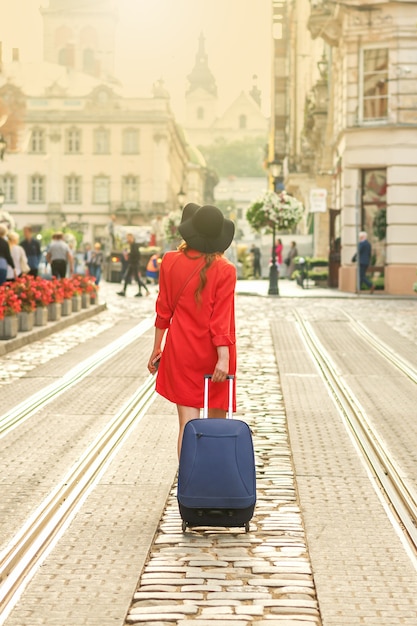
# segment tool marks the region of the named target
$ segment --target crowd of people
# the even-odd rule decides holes
[[[281,239],[277,239],[275,242],[275,250],[274,248],[275,261],[279,274],[283,275],[284,273],[287,278],[292,279],[293,274],[296,269],[296,259],[298,256],[298,249],[295,241],[292,241],[288,252],[284,259],[285,273],[283,270],[283,251],[284,247]],[[249,251],[251,257],[253,278],[258,279],[262,278],[261,257],[261,249],[253,243]],[[268,264],[273,264],[272,254]]]

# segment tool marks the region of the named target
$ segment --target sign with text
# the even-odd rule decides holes
[[[327,190],[323,188],[317,188],[310,191],[310,204],[309,211],[310,213],[321,212],[327,212]]]

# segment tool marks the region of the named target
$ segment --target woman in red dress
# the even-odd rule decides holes
[[[177,405],[179,424],[178,454],[180,450],[184,426],[189,420],[197,418],[203,405],[204,385],[204,374],[211,374],[213,384],[210,389],[210,402],[209,417],[225,417],[228,406],[228,384],[225,377],[236,372],[236,347],[234,305],[236,278],[236,267],[222,255],[232,242],[234,234],[234,223],[225,219],[220,209],[209,205],[200,207],[191,203],[184,207],[179,231],[184,240],[177,250],[165,253],[160,267],[159,290],[156,306],[155,334],[154,345],[148,364],[149,371],[155,374],[159,362],[156,390],[161,395]],[[162,343],[167,330],[165,345],[162,352]],[[234,393],[233,410],[236,404]]]

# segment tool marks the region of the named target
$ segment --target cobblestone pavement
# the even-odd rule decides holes
[[[240,361],[239,376],[239,403],[237,415],[249,423],[253,432],[257,469],[257,498],[256,513],[251,523],[251,532],[246,535],[242,529],[189,529],[182,534],[174,485],[149,559],[140,581],[140,585],[127,618],[127,623],[165,624],[198,619],[199,626],[211,623],[245,626],[254,620],[258,623],[301,625],[321,625],[301,516],[296,496],[292,464],[281,392],[276,372],[275,358],[268,327],[270,321],[258,318],[256,325],[242,327],[239,334],[240,351],[245,357]],[[256,375],[256,391],[251,383]]]

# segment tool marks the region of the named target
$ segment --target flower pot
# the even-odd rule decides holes
[[[18,330],[24,332],[30,331],[33,329],[34,323],[34,313],[35,312],[32,311],[28,312],[20,312],[18,316]]]
[[[99,300],[97,292],[92,292],[94,293],[90,294],[90,300],[92,305],[97,305]]]
[[[5,339],[3,340],[11,339],[17,336],[18,330],[18,319],[17,315],[11,315],[6,317],[0,321],[0,339]]]
[[[53,302],[55,303],[50,303],[48,306],[48,320],[51,321],[58,321],[61,317],[61,303],[59,303]]]
[[[83,293],[81,297],[82,302],[81,306],[83,307],[81,308],[89,308],[91,303],[90,293]]]
[[[47,324],[48,320],[48,309],[45,305],[45,307],[37,307],[34,312],[34,322],[35,326],[43,326]]]
[[[61,308],[61,312],[62,316],[67,316],[71,314],[73,310],[72,305],[72,299],[65,298],[62,303]]]
[[[72,312],[77,312],[81,310],[81,295],[74,295],[72,298]]]

